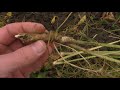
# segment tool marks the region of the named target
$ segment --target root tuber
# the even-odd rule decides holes
[[[50,32],[46,33],[48,32],[42,33],[21,33],[17,35],[14,36],[19,39],[22,43],[26,45],[34,42],[38,40],[42,40],[46,42],[49,42],[47,41],[51,42],[55,42],[64,43],[68,43],[72,41],[74,39],[72,37],[64,36],[62,36],[62,35],[52,31]]]

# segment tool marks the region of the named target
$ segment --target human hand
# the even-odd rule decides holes
[[[29,74],[34,71],[39,70],[47,60],[49,53],[53,52],[52,51],[52,48],[49,46],[45,44],[46,43],[42,41],[38,41],[34,43],[23,47],[22,43],[18,40],[14,38],[15,35],[21,33],[26,32],[30,33],[37,32],[44,32],[46,30],[45,27],[41,24],[29,22],[22,22],[20,23],[15,23],[9,24],[1,28],[0,29],[0,77],[9,78],[24,78],[29,77]]]

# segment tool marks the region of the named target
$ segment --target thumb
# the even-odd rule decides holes
[[[14,70],[15,70],[22,67],[26,67],[26,66],[31,64],[35,62],[36,62],[36,61],[39,57],[43,55],[44,52],[45,54],[46,48],[47,50],[45,42],[41,41],[38,41],[30,45],[23,47],[19,49],[14,52],[4,55],[0,55],[0,72],[1,70],[5,71],[7,70],[8,72],[8,69],[13,71]]]

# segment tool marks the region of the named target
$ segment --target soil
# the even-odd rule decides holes
[[[53,30],[55,30],[64,20],[70,12],[13,12],[13,15],[10,19],[9,17],[9,21],[5,23],[8,24],[8,23],[21,22],[27,21],[41,23],[45,26],[48,31]],[[88,35],[89,37],[93,37],[95,34],[99,34],[96,39],[97,41],[104,42],[109,42],[115,40],[112,38],[108,38],[108,33],[103,32],[105,31],[99,30],[89,30],[89,34]],[[66,27],[66,25],[68,26],[69,24],[73,22],[74,23],[75,23],[80,19],[76,18],[76,15],[79,13],[81,15],[82,15],[86,12],[75,12],[74,13],[68,20],[65,25],[64,24],[62,28]],[[91,15],[95,17],[94,19],[98,20],[101,16],[101,13],[99,12],[95,12],[89,13],[88,11],[87,15]],[[51,21],[51,19],[55,16],[59,17],[57,21],[56,19],[57,23],[53,24],[52,26]],[[103,27],[108,29],[108,27],[110,28],[112,23],[108,24],[104,24]],[[3,13],[0,13],[1,15],[5,15],[5,12],[1,12]],[[120,34],[120,33],[117,32],[117,34]],[[74,22],[73,20],[74,18]]]
[[[47,30],[52,30],[53,28],[51,25],[51,18],[52,20],[53,16],[57,16],[60,17],[58,24],[60,24],[69,13],[70,12],[61,12],[63,13],[59,12],[13,12],[13,16],[10,20],[10,24],[12,22],[22,22],[27,21],[41,23],[45,26]]]

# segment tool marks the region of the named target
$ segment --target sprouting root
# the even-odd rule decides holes
[[[42,40],[46,42],[49,42],[47,41],[51,42],[55,42],[64,43],[68,43],[72,41],[74,39],[71,37],[66,36],[62,36],[62,35],[57,33],[53,31],[49,31],[51,32],[39,33],[21,33],[17,35],[14,36],[19,39],[22,43],[26,45],[27,44],[33,43],[34,42],[38,40]]]

